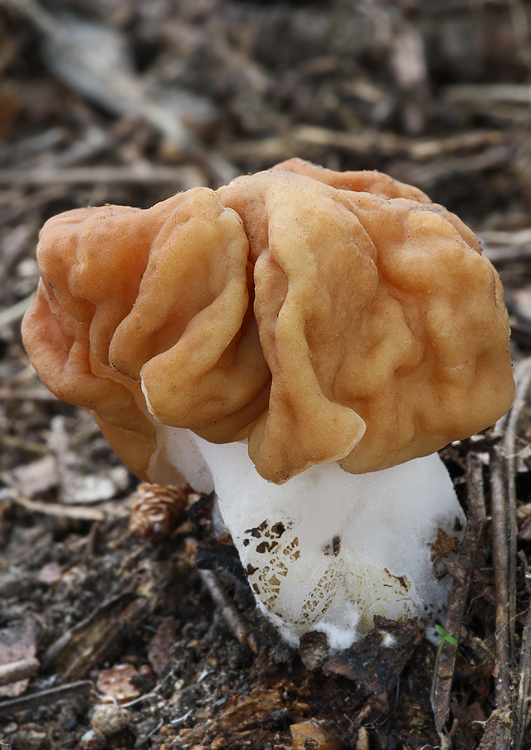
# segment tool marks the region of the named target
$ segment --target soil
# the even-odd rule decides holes
[[[295,750],[404,750],[433,747],[491,750],[531,747],[528,725],[531,620],[528,616],[531,513],[529,472],[531,303],[531,143],[529,5],[524,2],[349,2],[247,2],[243,0],[49,0],[0,0],[0,749],[5,750],[160,748]],[[20,320],[39,279],[34,253],[39,229],[50,215],[81,206],[114,203],[147,207],[177,191],[201,184],[216,187],[238,174],[262,169],[295,155],[334,169],[379,169],[423,189],[471,225],[503,278],[513,327],[512,348],[519,391],[509,419],[486,433],[442,451],[471,522],[459,560],[441,650],[426,639],[416,623],[378,622],[376,630],[353,649],[329,661],[317,634],[306,639],[299,652],[287,647],[257,613],[230,540],[212,541],[209,497],[137,488],[138,482],[117,460],[87,412],[58,401],[39,382],[20,343]],[[392,632],[400,644],[390,659],[382,653],[378,633]],[[2,667],[23,660],[25,672],[2,685]],[[134,503],[135,535],[128,524]]]

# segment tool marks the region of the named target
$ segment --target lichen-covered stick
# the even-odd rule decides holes
[[[415,189],[376,172],[333,172],[294,158],[263,173],[241,177],[217,191],[197,187],[146,210],[112,206],[72,211],[51,219],[42,230],[38,251],[42,282],[23,324],[24,344],[43,382],[62,399],[91,408],[100,427],[119,456],[141,479],[170,484],[185,478],[198,492],[216,489],[222,518],[230,531],[260,608],[275,622],[288,642],[295,645],[302,634],[315,629],[326,632],[331,648],[344,648],[372,628],[374,614],[394,619],[416,616],[432,621],[443,613],[450,579],[440,575],[463,530],[464,519],[449,476],[435,451],[488,426],[508,410],[515,395],[509,349],[509,327],[500,279],[484,256],[473,233],[456,217]]]

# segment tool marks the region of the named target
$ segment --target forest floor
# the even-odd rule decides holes
[[[332,0],[328,2],[247,2],[241,0],[0,0],[0,749],[5,750],[156,748],[304,750],[522,749],[531,746],[528,717],[531,649],[529,602],[531,515],[529,384],[531,380],[531,6],[520,1]],[[416,186],[460,216],[478,233],[485,253],[502,275],[513,329],[512,349],[518,396],[509,417],[484,436],[451,445],[443,452],[470,523],[460,555],[441,653],[409,622],[394,631],[401,645],[387,662],[370,636],[354,652],[368,668],[357,670],[354,657],[323,670],[316,643],[298,653],[286,647],[254,611],[248,589],[236,582],[233,547],[210,544],[208,502],[195,497],[191,516],[162,541],[132,536],[128,524],[138,481],[119,463],[87,412],[61,403],[41,385],[20,343],[20,321],[39,280],[35,254],[38,230],[49,216],[76,207],[112,203],[145,207],[196,184],[217,187],[239,174],[264,169],[295,155],[334,169],[379,169]],[[16,680],[5,667],[22,661]]]

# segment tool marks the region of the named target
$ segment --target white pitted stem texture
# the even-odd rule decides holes
[[[223,521],[231,534],[260,610],[275,624],[287,642],[296,647],[302,634],[312,631],[324,631],[333,650],[345,648],[372,629],[374,614],[395,620],[419,617],[430,623],[443,617],[451,580],[449,575],[437,577],[446,561],[437,550],[442,547],[450,553],[463,532],[465,520],[448,473],[437,453],[382,471],[356,475],[343,471],[336,462],[316,465],[278,486],[265,480],[256,471],[244,443],[212,444],[185,430],[165,427],[167,455],[195,490],[208,492],[215,488]]]

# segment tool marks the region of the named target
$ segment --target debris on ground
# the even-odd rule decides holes
[[[430,746],[468,750],[523,750],[531,744],[528,706],[531,676],[530,558],[531,554],[531,152],[530,145],[531,5],[526,2],[402,2],[214,0],[0,0],[0,559],[0,747],[4,750],[104,750],[108,748],[226,750],[406,750]],[[22,347],[18,328],[38,282],[35,248],[40,227],[52,215],[72,208],[109,203],[145,207],[198,184],[216,188],[236,175],[267,168],[294,155],[334,169],[378,169],[422,189],[472,226],[502,277],[511,321],[517,397],[510,413],[487,433],[449,446],[442,452],[470,523],[456,562],[448,569],[454,585],[442,634],[421,632],[417,623],[378,623],[367,639],[330,658],[321,633],[307,633],[298,653],[284,645],[255,610],[231,540],[211,537],[212,500],[183,489],[141,487],[114,456],[88,413],[58,401],[39,382]]]

